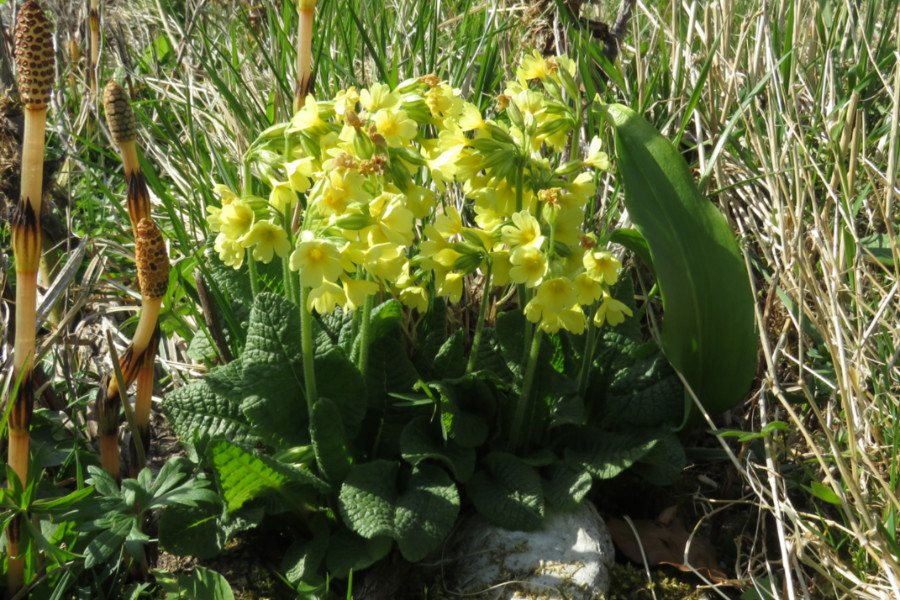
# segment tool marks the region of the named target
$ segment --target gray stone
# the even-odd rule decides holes
[[[444,562],[445,584],[452,592],[477,595],[480,600],[591,600],[607,592],[609,587],[609,569],[614,559],[614,547],[604,522],[591,503],[585,501],[572,512],[549,511],[542,528],[531,532],[509,531],[493,525],[477,515],[466,519],[452,538]]]

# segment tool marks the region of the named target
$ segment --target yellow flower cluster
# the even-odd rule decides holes
[[[583,229],[595,192],[595,170],[609,168],[609,160],[596,137],[584,144],[586,150],[582,156],[577,132],[582,128],[581,102],[573,61],[565,56],[545,58],[536,53],[526,57],[493,108],[485,114],[435,75],[404,81],[393,89],[378,82],[361,91],[351,86],[327,101],[310,96],[289,122],[276,125],[262,133],[245,158],[269,191],[268,199],[245,192],[241,197],[225,186],[216,186],[223,206],[208,208],[208,223],[216,235],[215,248],[224,263],[239,268],[249,247],[255,260],[269,263],[276,254],[298,273],[300,284],[309,290],[308,307],[324,314],[338,306],[353,310],[374,293],[391,293],[407,306],[425,312],[432,293],[458,303],[462,297],[464,276],[477,270],[490,274],[489,286],[524,285],[525,316],[549,333],[563,328],[579,334],[586,326],[585,306],[594,310],[594,322],[616,324],[631,310],[608,295],[621,266],[609,251],[597,248],[597,239]],[[448,198],[456,195],[466,198],[466,219]]]

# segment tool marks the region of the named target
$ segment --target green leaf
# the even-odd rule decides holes
[[[222,504],[205,503],[195,506],[190,506],[178,504],[170,506],[163,511],[160,518],[158,535],[160,546],[168,552],[177,556],[193,556],[199,559],[206,559],[214,557],[225,547],[225,533],[219,526],[218,519],[222,511]]]
[[[429,384],[439,395],[440,422],[444,439],[453,440],[463,447],[474,448],[484,443],[488,435],[488,427],[483,418],[461,409],[460,402],[481,398],[488,393],[486,387],[477,376],[470,374],[456,380],[447,380]]]
[[[357,435],[366,412],[367,404],[367,391],[365,381],[356,367],[339,348],[334,348],[323,354],[317,354],[314,360],[318,393],[319,397],[328,397],[334,404],[337,409],[348,440],[354,439]]]
[[[683,375],[708,410],[717,413],[736,405],[746,394],[756,370],[757,340],[754,329],[753,299],[746,270],[732,232],[716,207],[701,195],[683,158],[645,119],[625,106],[614,104],[599,109],[615,128],[618,166],[624,179],[626,194],[625,202],[632,220],[649,245],[663,299],[665,314],[662,341],[667,357]]]
[[[235,445],[225,440],[221,440],[211,446],[210,451],[228,512],[236,510],[248,501],[270,491],[275,491],[300,503],[314,492],[327,493],[329,486],[306,470],[279,463],[271,458]],[[290,483],[301,489],[295,494],[287,489]]]
[[[310,434],[317,464],[322,475],[333,484],[338,484],[345,478],[352,464],[352,460],[340,412],[334,402],[325,397],[321,397],[312,408],[310,428]]]
[[[400,446],[403,459],[415,466],[426,460],[434,460],[446,466],[457,481],[464,483],[472,476],[475,467],[476,453],[473,448],[464,448],[452,440],[443,441],[439,433],[440,428],[430,424],[425,417],[417,417],[408,423],[401,434]]]
[[[445,378],[460,377],[465,373],[467,362],[463,345],[463,330],[458,328],[442,346],[435,357],[433,368],[434,372],[439,373]]]
[[[218,573],[201,566],[196,565],[191,572],[174,575],[163,571],[153,570],[154,579],[163,591],[167,593],[166,599],[189,600],[234,600],[234,595],[225,577]]]
[[[386,536],[396,540],[403,557],[412,562],[420,560],[437,547],[452,528],[459,511],[459,496],[455,486],[444,470],[424,463],[415,467],[401,486],[398,464],[382,459],[356,466],[344,481],[339,498],[339,508],[344,521],[354,532],[368,539]]]
[[[650,483],[661,486],[670,484],[677,480],[686,464],[686,458],[683,446],[675,434],[670,431],[660,431],[658,443],[634,465],[634,471]]]
[[[841,499],[832,489],[832,488],[823,484],[818,481],[812,481],[810,484],[810,492],[817,498],[831,504],[839,506],[841,505]]]
[[[239,442],[251,443],[257,440],[240,408],[242,398],[240,382],[241,365],[240,361],[235,361],[225,366],[217,368],[204,378],[182,387],[167,395],[163,403],[163,410],[168,422],[181,440],[190,442],[200,435],[219,436]]]
[[[304,582],[313,583],[318,576],[317,572],[324,559],[329,546],[330,534],[327,524],[323,520],[314,519],[312,523],[312,533],[311,537],[294,541],[286,552],[282,562],[282,567],[288,580],[294,585]]]
[[[631,355],[632,364],[612,375],[613,379],[605,396],[605,411],[617,421],[635,427],[652,427],[667,423],[678,425],[683,417],[684,403],[684,390],[681,382],[670,365],[660,353],[656,352],[653,356],[641,358]]]
[[[122,546],[125,539],[125,533],[119,533],[115,531],[108,530],[102,532],[87,545],[85,552],[85,568],[90,568],[98,564],[102,564],[108,561],[114,552],[117,552]]]
[[[656,274],[650,249],[646,239],[637,230],[629,228],[620,228],[611,233],[609,240],[610,242],[620,244],[640,257],[654,275]]]
[[[243,357],[243,388],[253,393],[243,401],[242,410],[258,435],[272,448],[308,444],[307,422],[308,416],[303,394],[302,356],[299,315],[296,306],[282,297],[268,293],[262,293],[257,296],[251,312],[246,345]]]
[[[330,536],[326,559],[326,566],[333,578],[346,578],[351,571],[359,571],[368,567],[386,556],[391,550],[393,543],[390,537],[384,536],[367,539],[360,536],[347,528],[340,528]]]
[[[577,506],[590,490],[592,486],[593,479],[586,468],[559,461],[551,465],[548,469],[548,478],[543,480],[543,487],[545,496],[548,502],[560,510],[569,510]]]
[[[544,515],[544,500],[541,480],[536,470],[509,453],[492,452],[481,462],[485,469],[477,472],[469,482],[466,489],[479,513],[493,523],[508,529],[528,531],[536,529],[541,525]]]
[[[565,452],[566,461],[583,467],[596,479],[608,479],[616,476],[647,454],[659,442],[655,432],[635,431],[619,433],[608,432],[585,426],[575,434]]]

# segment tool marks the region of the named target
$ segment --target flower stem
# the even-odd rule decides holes
[[[317,395],[314,364],[314,354],[312,330],[312,316],[307,306],[307,299],[310,288],[301,285],[300,292],[301,340],[301,344],[303,359],[303,366],[307,403],[308,409],[311,415],[312,408],[317,400]]]
[[[361,374],[365,375],[368,363],[369,345],[369,340],[371,313],[374,305],[374,295],[368,295],[365,300],[363,307],[361,328],[359,333],[360,347],[358,362],[358,367]]]
[[[253,258],[251,248],[246,249],[247,256],[246,258],[248,265],[250,284],[252,296],[254,299],[259,293],[259,282],[257,268],[255,261]]]
[[[589,381],[590,369],[593,359],[594,352],[596,344],[597,327],[594,326],[592,319],[588,319],[588,330],[583,352],[582,361],[578,377],[578,387],[579,393],[583,398],[587,389]]]
[[[532,391],[542,337],[542,333],[539,328],[535,333],[530,347],[526,369],[522,384],[521,391],[516,407],[510,434],[510,449],[513,453],[520,449],[523,440],[527,440],[531,430],[533,409]],[[528,413],[529,418],[525,420]]]
[[[476,362],[481,341],[483,328],[486,312],[486,308],[490,301],[492,269],[492,262],[488,259],[486,266],[481,304],[473,338],[472,345],[466,371],[468,373],[472,371]]]

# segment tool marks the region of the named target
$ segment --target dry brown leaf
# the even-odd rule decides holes
[[[715,583],[725,582],[729,578],[718,567],[718,562],[715,550],[711,542],[706,538],[696,535],[692,537],[686,529],[683,520],[677,516],[677,506],[671,506],[662,511],[656,520],[638,519],[632,521],[638,537],[625,520],[610,518],[607,525],[614,542],[626,557],[638,564],[644,564],[641,548],[649,566],[662,564],[671,565],[685,572],[697,570]],[[689,567],[684,562],[684,551],[690,540],[688,559]]]

